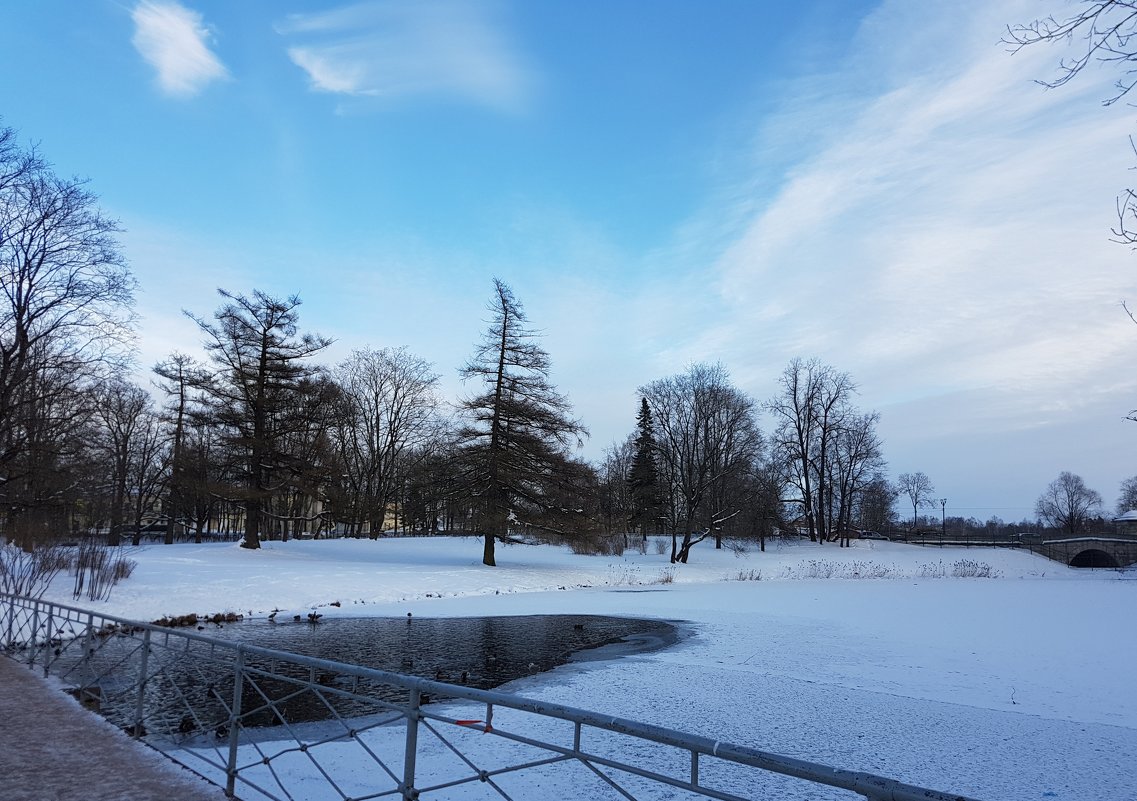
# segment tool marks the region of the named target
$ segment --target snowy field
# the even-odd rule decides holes
[[[509,690],[537,698],[649,722],[787,755],[985,799],[1137,800],[1137,574],[1075,570],[1027,553],[990,549],[944,549],[865,541],[849,549],[801,542],[738,554],[701,545],[692,552],[691,564],[672,566],[653,549],[620,557],[581,556],[550,546],[500,546],[496,570],[480,566],[481,542],[470,538],[267,542],[261,551],[246,551],[232,544],[147,546],[129,554],[139,565],[99,611],[149,621],[165,615],[232,611],[259,617],[279,608],[281,617],[317,609],[326,616],[452,616],[551,613],[611,614],[684,621],[685,639],[665,651],[612,661],[575,663],[510,685]],[[60,578],[46,597],[72,604],[67,576]],[[803,784],[783,798],[822,798],[814,787]],[[978,571],[994,578],[952,577]]]

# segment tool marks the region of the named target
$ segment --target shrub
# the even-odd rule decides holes
[[[112,583],[116,584],[120,581],[124,580],[130,577],[137,566],[137,561],[119,556],[113,563],[112,576]]]
[[[610,535],[595,533],[587,533],[571,538],[569,542],[570,548],[575,555],[593,555],[616,556],[622,555],[625,549],[624,535]]]
[[[669,545],[667,539],[664,537],[656,537],[654,540],[655,553],[658,555],[663,555],[667,553]]]
[[[951,567],[950,576],[958,578],[998,578],[1002,573],[987,563],[964,559],[954,562]],[[949,574],[948,569],[942,561],[931,564],[921,564],[916,571],[917,576],[923,578],[946,578]]]
[[[652,583],[657,584],[673,584],[675,577],[675,567],[667,567],[662,570],[658,578]]]
[[[847,563],[824,560],[809,560],[794,567],[785,567],[781,577],[791,579],[833,578],[852,579],[877,579],[901,577],[901,573],[895,565],[885,565],[873,562],[856,561]]]
[[[119,581],[129,577],[137,565],[135,561],[123,556],[121,546],[113,548],[89,538],[80,544],[72,567],[75,577],[72,596],[77,599],[85,593],[89,600],[96,601],[109,599],[112,589]]]
[[[0,592],[39,598],[46,591],[51,582],[60,572],[71,568],[74,557],[68,549],[58,544],[38,544],[31,551],[27,551],[10,542],[1,542],[0,547]]]
[[[751,568],[747,570],[740,570],[736,576],[736,580],[741,581],[760,581],[762,578],[762,574],[760,570]]]
[[[937,563],[927,564],[919,564],[915,576],[922,578],[944,578],[946,575],[946,568],[942,561]]]
[[[729,539],[724,543],[729,550],[736,556],[740,557],[749,553],[750,547],[746,541],[739,539]]]
[[[611,586],[632,585],[637,585],[641,583],[638,568],[632,565],[611,565],[610,563],[606,583]]]
[[[984,562],[978,562],[964,559],[957,561],[953,564],[952,577],[994,578],[999,577],[1000,572],[989,564]]]

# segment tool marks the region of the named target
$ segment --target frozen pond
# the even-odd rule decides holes
[[[488,689],[528,675],[543,672],[576,658],[651,651],[674,643],[678,636],[676,627],[664,621],[590,615],[525,615],[519,616],[460,618],[323,618],[313,625],[306,620],[281,622],[255,620],[217,626],[207,625],[201,633],[264,647],[447,682]]]

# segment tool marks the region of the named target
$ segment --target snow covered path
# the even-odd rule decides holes
[[[927,549],[899,544],[864,542],[849,550],[801,543],[743,555],[695,549],[691,564],[669,568],[665,556],[587,557],[549,546],[502,548],[497,570],[478,565],[479,544],[471,540],[435,539],[271,543],[260,553],[225,545],[149,547],[134,554],[140,567],[99,610],[145,620],[184,612],[300,613],[317,607],[325,615],[467,616],[570,612],[651,617],[684,622],[687,638],[666,651],[607,662],[580,662],[514,683],[508,689],[526,695],[649,722],[780,753],[983,799],[1133,801],[1137,798],[1137,640],[1132,623],[1137,597],[1133,573],[1073,570],[1029,554],[1002,550]],[[999,578],[950,578],[955,565],[966,562],[988,565]],[[796,785],[784,798],[828,798],[807,785]],[[63,583],[49,594],[57,601],[71,602]]]
[[[0,778],[0,796],[6,801],[218,801],[225,801],[224,792],[169,762],[165,757],[136,742],[94,714],[89,713],[50,684],[11,659],[0,657]]]

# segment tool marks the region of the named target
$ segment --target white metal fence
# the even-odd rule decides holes
[[[481,690],[220,640],[189,631],[170,629],[25,597],[0,595],[0,635],[4,653],[61,680],[84,703],[156,750],[247,801],[363,801],[367,799],[534,799],[538,798],[641,799],[703,797],[734,801],[759,798],[839,798],[860,796],[875,801],[972,801],[962,796],[915,787],[875,775],[838,769],[651,725],[493,691]]]

